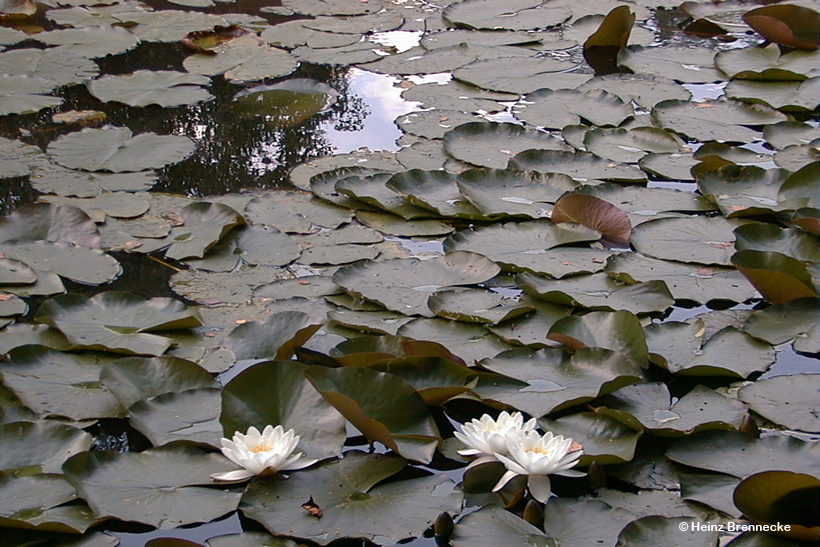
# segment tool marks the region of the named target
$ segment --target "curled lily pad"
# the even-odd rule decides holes
[[[745,126],[760,126],[786,121],[785,115],[765,105],[759,104],[748,104],[732,100],[709,100],[696,103],[677,100],[668,100],[657,104],[653,109],[653,116],[663,127],[694,139],[705,141],[722,141],[751,142],[761,138],[758,132]]]
[[[767,300],[772,303],[778,303],[801,298],[816,298],[818,294],[815,285],[804,264],[793,258],[778,252],[767,251],[744,250],[732,255],[732,263]]]
[[[406,463],[402,458],[351,451],[342,458],[291,475],[288,480],[266,479],[254,482],[243,497],[243,513],[260,522],[272,533],[308,538],[322,546],[340,537],[375,539],[390,543],[421,534],[442,511],[457,512],[460,506],[461,496],[452,490],[453,483],[442,475],[387,482],[382,482],[402,469]],[[321,512],[321,518],[314,517],[302,507],[309,499]],[[401,512],[394,511],[398,503],[403,507]]]
[[[795,350],[809,353],[820,353],[820,336],[817,321],[818,300],[809,298],[792,300],[776,304],[757,313],[748,319],[744,325],[743,330],[756,338],[767,341],[772,344],[779,344],[793,340],[793,346]]]
[[[484,327],[479,325],[441,319],[417,318],[401,326],[397,331],[399,335],[420,340],[437,342],[468,363],[473,363],[487,356],[493,356],[512,347],[491,333]]]
[[[597,75],[606,74],[617,72],[617,56],[620,50],[628,45],[635,18],[635,13],[631,12],[628,6],[618,6],[608,13],[594,33],[590,35],[584,43],[584,58],[594,69]]]
[[[444,287],[475,284],[488,280],[499,272],[500,268],[487,258],[472,252],[451,252],[444,256],[424,261],[416,259],[395,259],[378,262],[368,262],[341,268],[333,277],[333,281],[351,294],[376,302],[394,311],[408,315],[421,315],[432,318],[433,314],[427,307],[427,299],[430,293]]]
[[[307,314],[296,311],[279,313],[271,316],[264,322],[253,321],[240,324],[229,333],[225,340],[225,346],[233,352],[237,359],[286,359],[291,357],[295,349],[299,347],[317,331],[322,326]]]
[[[820,524],[817,520],[817,499],[820,492],[820,480],[810,475],[785,471],[766,471],[749,476],[740,482],[734,492],[733,499],[738,508],[753,522],[775,524],[790,523],[789,530],[784,531],[775,525],[776,534],[796,539],[815,540],[820,536]]]
[[[648,359],[648,352],[644,333],[636,316],[630,312],[621,310],[613,312],[592,312],[583,316],[573,316],[562,319],[555,323],[547,335],[549,339],[557,341],[575,350],[586,347],[593,347],[604,348],[621,353],[638,366],[644,366]]]
[[[530,170],[545,173],[563,173],[575,179],[597,179],[630,182],[640,182],[645,180],[646,176],[639,170],[631,166],[614,163],[587,152],[573,152],[545,150],[527,150],[514,156],[509,163],[509,167],[521,170]]]
[[[209,249],[213,247],[230,231],[235,227],[244,223],[244,218],[232,208],[221,203],[195,202],[184,207],[179,214],[182,219],[182,225],[173,228],[167,238],[173,242],[165,253],[167,257],[176,259],[197,258],[202,258]]]
[[[579,463],[582,467],[592,461],[596,461],[600,464],[616,464],[631,461],[634,457],[638,439],[644,434],[640,429],[635,430],[612,418],[589,412],[579,412],[556,420],[540,419],[539,424],[543,430],[572,439],[583,446],[583,454]]]
[[[733,79],[762,80],[768,81],[803,80],[820,75],[820,71],[817,67],[818,56],[816,52],[797,51],[781,54],[779,47],[775,45],[764,47],[752,47],[725,51],[718,53],[715,57],[715,65]]]
[[[644,108],[649,109],[662,100],[673,99],[687,100],[691,99],[691,94],[686,88],[666,77],[658,75],[651,76],[644,74],[608,74],[608,75],[596,77],[577,87],[577,91],[587,91],[593,89],[601,89],[618,96],[625,102],[633,101]]]
[[[500,294],[484,290],[474,289],[452,289],[434,292],[428,299],[428,307],[438,316],[450,319],[471,322],[495,324],[514,318],[527,313],[533,309],[511,299],[505,298]]]
[[[46,302],[40,307],[36,318],[39,322],[48,324],[60,330],[75,348],[98,349],[131,354],[161,355],[172,344],[169,338],[148,332],[198,327],[202,323],[196,311],[171,298],[155,298],[147,300],[127,292],[110,291],[100,293],[91,298],[76,294],[61,295]]]
[[[138,453],[117,453],[112,451],[84,452],[73,457],[64,464],[63,471],[67,479],[87,502],[98,517],[111,516],[127,521],[134,521],[161,528],[168,528],[215,519],[236,509],[241,494],[233,491],[208,488],[211,473],[230,471],[234,465],[223,457],[187,446],[169,445]]]
[[[768,40],[790,47],[816,50],[820,42],[815,30],[820,22],[820,18],[817,11],[806,7],[795,5],[779,5],[775,6],[767,6],[751,10],[745,13],[743,17],[744,21]]]
[[[438,430],[422,398],[412,386],[394,375],[360,367],[329,368],[314,366],[306,371],[307,377],[324,398],[371,441],[378,441],[404,457],[424,463],[430,462],[440,439]]]
[[[648,74],[661,76],[685,83],[704,83],[720,81],[724,79],[723,75],[718,69],[714,68],[714,50],[710,48],[699,47],[695,48],[685,47],[654,47],[630,46],[620,51],[618,59],[619,64],[627,67],[637,74]]]
[[[601,233],[601,242],[608,247],[628,247],[631,233],[631,224],[629,219],[623,211],[609,202],[593,196],[582,194],[565,194],[556,202],[550,219],[557,224],[568,222],[585,225]]]
[[[779,81],[775,82],[763,81],[751,81],[735,80],[726,87],[726,97],[751,102],[762,102],[776,109],[802,111],[815,109],[820,101],[817,97],[820,86],[820,75],[803,81]]]
[[[385,185],[406,198],[411,204],[430,209],[442,216],[457,218],[478,219],[482,217],[481,213],[462,196],[456,183],[456,176],[439,170],[435,171],[423,171],[419,169],[413,169],[392,176]]]
[[[48,152],[56,162],[65,167],[95,171],[130,172],[162,167],[183,160],[193,152],[194,144],[189,138],[177,135],[157,135],[153,133],[142,133],[134,136],[128,128],[108,126],[101,129],[86,129],[60,137],[49,145]]]
[[[33,204],[19,209],[0,219],[0,241],[5,242],[23,243],[41,241],[62,242],[94,249],[100,249],[100,236],[97,227],[88,215],[77,207],[70,205]]]
[[[89,91],[96,97],[104,102],[114,101],[134,106],[146,106],[154,104],[165,107],[170,107],[193,104],[213,98],[204,87],[210,84],[210,79],[204,76],[172,71],[156,71],[140,70],[131,74],[115,76],[107,76],[94,80],[88,84]]]

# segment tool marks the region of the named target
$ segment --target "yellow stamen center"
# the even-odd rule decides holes
[[[258,453],[270,451],[272,447],[266,444],[261,444],[249,449],[251,450],[250,451],[254,453]]]

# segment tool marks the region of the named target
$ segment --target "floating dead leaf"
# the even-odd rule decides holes
[[[250,32],[234,24],[230,26],[215,26],[213,30],[192,32],[186,35],[181,41],[183,45],[196,52],[212,55],[216,54],[216,48],[221,44],[247,34]]]
[[[0,301],[6,301],[10,300],[15,297],[14,296],[10,294],[7,294],[3,293],[5,294],[0,294]]]
[[[323,513],[319,506],[315,503],[312,497],[307,502],[301,505],[301,506],[309,515],[318,519],[322,517]]]
[[[89,127],[98,125],[104,122],[107,117],[106,113],[94,110],[73,110],[65,112],[57,113],[52,116],[53,123],[70,124],[75,124],[84,127]]]
[[[308,280],[300,280],[298,283],[301,285],[309,285],[312,283]]]
[[[129,251],[143,246],[143,242],[136,240],[131,240],[133,241],[126,242],[123,246],[124,250]]]

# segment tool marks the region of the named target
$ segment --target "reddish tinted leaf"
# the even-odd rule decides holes
[[[735,266],[764,297],[769,303],[776,303],[788,301],[800,298],[816,298],[818,293],[813,285],[812,280],[803,263],[791,257],[780,253],[768,251],[743,250],[733,255],[731,261]]]
[[[813,10],[803,7],[792,5],[773,5],[752,10],[746,13],[743,18],[746,23],[768,40],[788,47],[804,49],[817,49],[820,42],[820,37],[817,30],[820,25],[820,14]]]
[[[602,234],[601,242],[609,247],[628,248],[631,231],[631,224],[626,214],[620,209],[608,202],[593,196],[581,194],[565,194],[555,204],[551,218],[554,223],[571,222],[585,225],[598,231]]]

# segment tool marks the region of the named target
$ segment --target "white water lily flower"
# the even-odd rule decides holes
[[[249,427],[247,434],[235,433],[232,440],[221,438],[222,452],[228,459],[244,468],[239,470],[212,474],[211,479],[225,481],[237,481],[246,479],[264,472],[273,473],[304,468],[315,463],[317,459],[304,459],[304,453],[293,453],[300,439],[293,429],[286,431],[281,425],[273,426],[267,425],[261,434],[255,426]]]
[[[577,464],[583,452],[579,445],[569,438],[547,432],[542,436],[535,431],[528,431],[508,436],[509,456],[495,452],[495,457],[504,464],[508,471],[501,478],[492,490],[497,491],[518,475],[527,475],[529,491],[535,499],[543,503],[549,498],[551,492],[550,473],[566,476],[583,476],[584,473],[570,470]]]
[[[522,433],[534,430],[537,421],[533,418],[524,423],[522,413],[516,412],[510,414],[505,411],[500,413],[496,421],[486,413],[478,420],[474,419],[462,425],[462,432],[455,431],[453,436],[470,448],[457,451],[462,456],[482,456],[470,464],[467,468],[490,461],[495,461],[497,454],[508,455],[507,438],[510,434]]]

